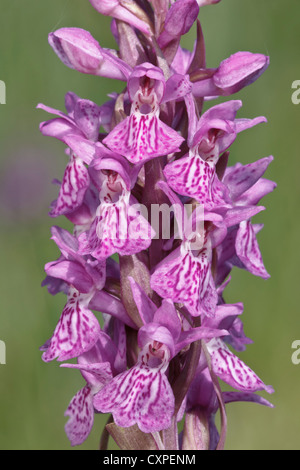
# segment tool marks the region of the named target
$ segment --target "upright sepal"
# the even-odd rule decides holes
[[[163,49],[170,43],[177,40],[180,41],[182,35],[186,34],[190,29],[194,23],[197,18],[199,11],[199,7],[196,0],[178,0],[172,4],[166,16],[163,29],[158,39],[159,46]]]
[[[130,72],[131,68],[124,62],[119,59],[108,50],[101,48],[98,42],[92,36],[89,32],[79,28],[62,28],[49,34],[49,44],[60,59],[67,67],[74,69],[82,73],[95,75],[122,80],[126,80]]]

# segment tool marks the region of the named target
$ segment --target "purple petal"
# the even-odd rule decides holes
[[[199,155],[207,161],[217,164],[220,154],[229,148],[236,138],[236,132],[234,122],[217,117],[214,119],[206,119],[202,122],[199,120],[196,134],[195,134],[192,142],[192,146],[197,148]],[[202,117],[204,120],[204,115]]]
[[[211,357],[211,362],[214,373],[225,382],[238,390],[248,392],[254,392],[260,390],[265,390],[269,393],[273,393],[273,388],[270,386],[266,386],[256,374],[242,361],[229,350],[225,344],[219,339],[215,339],[207,344]]]
[[[76,258],[78,249],[78,242],[76,238],[68,231],[62,228],[54,225],[51,229],[51,238],[56,244],[65,258],[70,259]]]
[[[130,74],[131,68],[117,57],[107,50],[101,48],[98,42],[93,38],[89,32],[79,28],[62,28],[54,32],[49,34],[49,43],[62,62],[70,68],[75,69],[83,73],[97,75],[115,79],[126,80]]]
[[[78,229],[81,233],[81,227],[84,226],[85,228],[90,226],[95,216],[97,208],[99,204],[99,193],[97,192],[90,186],[86,191],[82,205],[77,208],[76,210],[71,213],[66,214],[66,217],[78,228],[74,228],[74,233],[77,237]]]
[[[270,277],[264,266],[258,243],[255,234],[253,227],[250,221],[244,221],[240,223],[239,231],[238,229],[235,243],[236,253],[238,257],[249,271],[253,274],[261,277],[265,279]]]
[[[78,135],[82,137],[84,136],[82,134],[74,123],[69,121],[64,118],[56,118],[40,123],[40,129],[41,133],[45,136],[53,137],[65,142],[65,137],[69,135]]]
[[[201,249],[203,246],[203,239],[204,221],[210,221],[217,227],[226,232],[228,230],[224,227],[223,218],[225,217],[217,213],[205,211],[203,205],[198,205],[192,208],[192,212],[191,216],[188,209],[191,209],[191,204],[183,205],[183,204],[178,196],[165,181],[159,181],[156,186],[164,192],[170,201],[175,218],[175,238],[179,238],[182,240],[189,240],[194,239],[191,243],[191,249]],[[210,235],[215,233],[216,229]],[[177,230],[179,234],[176,234]]]
[[[254,343],[253,342],[253,341],[245,335],[243,322],[238,318],[236,318],[229,329],[230,336],[227,336],[224,340],[237,351],[243,351],[246,349],[246,345]]]
[[[160,104],[165,91],[165,78],[162,69],[153,65],[151,62],[146,62],[135,67],[132,72],[129,78],[127,87],[130,99],[134,104],[134,112],[136,105],[138,107],[145,102],[142,98],[146,98],[146,103],[148,103],[150,107],[154,109],[159,102]],[[137,91],[140,94],[137,96]],[[151,95],[151,100],[148,99]]]
[[[217,404],[216,395],[214,392],[214,387],[210,373],[208,368],[205,364],[205,368],[197,371],[191,384],[188,393],[188,408],[192,409],[195,407],[200,407],[206,410],[210,414],[216,412],[217,408]]]
[[[181,334],[175,349],[176,354],[182,349],[193,342],[203,339],[209,339],[228,335],[228,331],[223,329],[217,329],[206,327],[200,326],[202,327],[193,328],[187,331],[183,331]]]
[[[48,113],[56,115],[60,117],[62,121],[65,121],[72,125],[74,125],[74,121],[72,117],[65,113],[61,112],[61,111],[51,107],[45,105],[41,103],[40,103],[35,107],[38,109],[42,109]],[[66,97],[68,95],[67,93]],[[54,121],[54,120],[55,119],[51,120]]]
[[[75,210],[82,204],[85,194],[90,182],[88,171],[84,164],[79,158],[72,157],[65,170],[58,197],[49,214],[51,217],[55,217],[66,214]]]
[[[163,326],[158,323],[153,322],[143,326],[139,329],[138,336],[138,345],[142,350],[148,343],[155,342],[160,343],[167,347],[171,358],[175,356],[175,350],[174,339],[170,331],[167,327]]]
[[[97,141],[98,139],[100,123],[100,115],[101,111],[100,107],[91,101],[82,99],[77,101],[74,111],[74,119],[77,125],[87,138],[93,141]]]
[[[253,127],[256,125],[267,122],[267,120],[264,116],[260,116],[252,119],[248,119],[244,118],[238,119],[235,120],[235,124],[236,132],[238,133]]]
[[[188,75],[173,74],[166,83],[166,89],[162,101],[162,103],[183,98],[192,91],[192,87],[188,77]]]
[[[235,226],[230,228],[229,229],[226,237],[223,241],[222,244],[217,247],[218,263],[218,269],[220,269],[220,266],[224,265],[224,263],[232,258],[235,254],[235,242],[237,231],[237,227]]]
[[[275,189],[277,185],[275,182],[262,178],[261,178],[239,198],[238,203],[244,205],[255,205],[265,196],[271,192]]]
[[[216,286],[218,286],[222,284],[229,275],[232,269],[232,264],[229,262],[225,262],[222,264],[218,265],[216,280],[215,279]]]
[[[214,74],[213,73],[209,74],[208,78],[202,78],[199,80],[192,83],[192,91],[193,95],[197,98],[202,98],[206,97],[206,99],[214,99],[221,95],[222,94],[222,90],[221,90],[214,84],[213,80],[214,79],[210,76]],[[213,69],[214,72],[217,69]]]
[[[178,0],[172,4],[170,9],[169,9],[164,23],[164,27],[162,32],[158,38],[158,42],[159,46],[163,49],[171,42],[177,39],[180,39],[182,35],[186,34],[190,29],[194,23],[197,18],[199,11],[199,7],[196,0]]]
[[[95,393],[99,391],[99,387],[105,384],[112,379],[113,376],[121,371],[116,371],[113,365],[117,354],[117,347],[110,337],[105,332],[101,330],[101,333],[97,342],[92,348],[78,357],[78,364],[61,364],[61,367],[75,367],[80,369],[82,375],[86,382],[92,386],[92,388]]]
[[[95,74],[99,68],[103,57],[101,49],[97,41],[93,38],[89,32],[79,28],[62,28],[54,32],[49,34],[49,43],[62,62],[67,66],[83,73],[88,73]]]
[[[205,318],[202,323],[203,326],[208,326],[212,328],[223,328],[228,330],[233,322],[235,318],[243,313],[243,303],[237,303],[235,304],[222,304],[217,306],[216,312],[214,318]]]
[[[120,300],[104,291],[98,291],[91,300],[89,305],[90,309],[94,310],[111,315],[132,328],[136,329],[136,326],[131,319],[128,314]]]
[[[137,424],[141,431],[146,433],[157,431],[168,428],[171,424],[171,420],[174,412],[174,396],[171,387],[165,374],[155,369],[151,369],[145,366],[143,367],[137,365],[125,372],[117,376],[94,397],[94,406],[99,411],[105,413],[112,412],[115,423],[119,426],[127,427]]]
[[[192,143],[195,135],[198,123],[198,117],[196,111],[196,102],[191,92],[184,97],[186,109],[188,117],[188,131],[187,144],[190,149],[192,147]]]
[[[96,157],[89,169],[95,185],[102,194],[104,186],[105,184],[109,193],[113,183],[117,188],[117,184],[122,187],[125,185],[128,191],[131,189],[135,181],[132,181],[131,176],[132,170],[128,161],[120,155],[115,153],[103,146],[98,145],[96,151]],[[105,170],[109,175],[104,176]],[[115,175],[116,172],[118,176]]]
[[[193,59],[193,52],[183,48],[179,45],[174,58],[171,65],[173,70],[175,70],[177,74],[185,75],[189,69],[191,63]]]
[[[157,309],[156,305],[155,305],[140,286],[135,281],[132,277],[129,277],[129,281],[131,286],[133,297],[140,314],[142,320],[144,324],[149,323],[153,321],[153,317]]]
[[[166,328],[171,332],[174,342],[177,341],[181,332],[181,322],[179,317],[174,306],[173,302],[168,299],[164,299],[160,308],[156,310],[153,319],[154,322],[158,323]]]
[[[175,302],[183,303],[186,307],[192,316],[207,315],[214,315],[217,300],[217,296],[210,268],[210,256],[208,248],[203,248],[197,257],[179,247],[159,264],[151,277],[151,286],[161,297],[171,299]]]
[[[223,293],[225,289],[228,285],[230,282],[232,278],[230,275],[227,280],[222,283],[221,283],[217,289],[217,292],[219,296],[220,302],[223,302]]]
[[[203,126],[205,122],[209,121],[218,120],[222,120],[227,121],[233,123],[235,120],[237,112],[242,106],[242,100],[231,100],[226,102],[213,106],[206,111],[201,117],[199,121],[199,129]]]
[[[94,284],[95,288],[99,291],[103,289],[106,281],[106,262],[105,260],[101,261],[95,260],[88,257],[88,258],[84,260],[84,266],[87,273],[92,279]]]
[[[224,184],[228,187],[230,191],[230,195],[233,200],[237,200],[240,196],[255,184],[259,180],[266,170],[269,164],[273,161],[273,157],[271,156],[259,160],[256,162],[247,165],[243,165],[238,163],[233,167],[227,169],[223,180]]]
[[[65,368],[78,369],[84,372],[83,376],[88,379],[87,382],[90,386],[90,387],[94,393],[95,390],[99,391],[99,387],[104,385],[111,381],[112,377],[113,377],[111,369],[111,364],[108,362],[104,362],[100,363],[81,363],[75,364],[65,363],[60,366]]]
[[[64,136],[64,140],[65,144],[69,146],[76,156],[80,158],[84,162],[88,165],[91,163],[95,156],[97,144],[88,140],[77,134],[69,134]]]
[[[86,439],[90,433],[93,426],[94,418],[93,396],[91,390],[89,386],[86,386],[78,392],[73,398],[70,403],[64,415],[70,417],[65,427],[65,431],[69,440],[70,440],[72,446],[76,446],[82,444]]]
[[[68,360],[72,358],[77,357],[92,348],[99,338],[100,332],[100,326],[98,320],[85,304],[89,301],[81,295],[74,289],[69,294],[68,301],[64,308],[61,316],[50,342],[47,350],[43,353],[42,358],[45,362],[49,362],[56,358],[60,361]]]
[[[152,158],[172,153],[178,151],[180,146],[184,139],[174,130],[159,119],[156,114],[151,113],[147,114],[135,113],[128,117],[123,121],[117,125],[103,141],[110,149],[126,157],[132,163],[139,163],[144,162]]]
[[[229,228],[239,224],[243,221],[251,218],[255,215],[264,210],[265,210],[265,206],[242,206],[238,205],[230,209],[229,209],[224,217],[224,224]]]
[[[213,4],[219,3],[222,0],[197,0],[197,2],[199,6],[200,7]]]
[[[238,52],[221,62],[217,70],[213,73],[211,78],[197,81],[193,84],[193,93],[197,96],[209,96],[215,98],[220,95],[227,96],[236,93],[246,86],[250,85],[262,75],[269,65],[269,57],[259,54],[253,54],[249,52]]]
[[[70,91],[66,93],[65,98],[65,107],[67,111],[70,116],[73,116],[74,110],[77,102],[80,98],[73,92],[70,92]]]
[[[202,204],[205,204],[207,211],[218,205],[225,205],[224,195],[226,188],[218,179],[216,173],[214,164],[203,160],[200,156],[196,155],[191,152],[189,156],[184,157],[171,163],[167,164],[164,170],[164,174],[168,183],[174,191],[181,195],[192,197]]]
[[[253,393],[241,392],[223,392],[223,396],[224,400],[225,403],[240,402],[251,402],[274,408],[274,405],[269,402],[269,401],[262,397]]]
[[[67,284],[63,281],[59,279],[48,276],[47,275],[41,284],[42,287],[47,285],[48,291],[51,295],[55,295],[60,292],[67,294],[69,290],[69,285]]]
[[[99,207],[99,216],[96,217],[88,233],[85,233],[79,236],[80,254],[91,254],[98,260],[106,259],[114,253],[118,253],[121,255],[132,255],[148,248],[155,234],[150,225],[134,206],[128,205],[126,196],[122,196],[116,204],[101,204]]]
[[[92,288],[94,284],[92,279],[87,273],[84,267],[79,263],[74,261],[62,260],[62,261],[46,263],[45,270],[47,275],[63,280],[69,284],[74,286],[79,292],[84,293],[88,293]]]
[[[236,318],[243,313],[243,303],[238,303],[236,304],[224,304],[218,305],[216,312],[215,317],[209,319],[205,318],[202,323],[203,326],[209,326],[213,328],[225,328],[228,332],[224,339],[227,344],[231,345],[236,351],[244,351],[246,345],[252,343],[252,340],[246,337],[244,333],[243,324],[240,318]]]
[[[213,77],[214,84],[223,91],[226,95],[234,93],[249,85],[259,78],[269,65],[269,58],[261,54],[255,54],[248,52],[238,52],[223,61],[222,61],[217,71]]]

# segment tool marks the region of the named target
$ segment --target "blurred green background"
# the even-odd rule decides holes
[[[66,160],[63,143],[39,135],[39,121],[50,119],[46,112],[34,109],[39,102],[64,110],[64,94],[70,90],[101,105],[109,92],[121,90],[123,84],[81,74],[64,67],[47,44],[47,33],[61,27],[74,26],[88,29],[103,47],[115,47],[110,31],[110,20],[102,17],[92,8],[88,0],[1,0],[0,31],[0,79],[6,83],[6,105],[0,105],[0,210],[1,222],[0,245],[0,339],[6,343],[7,365],[0,365],[0,449],[71,449],[64,432],[64,412],[71,398],[85,384],[78,371],[61,369],[58,363],[43,364],[39,347],[52,333],[64,303],[64,296],[53,297],[40,285],[44,276],[43,267],[46,262],[56,259],[59,253],[50,238],[51,224],[67,225],[64,220],[51,220],[47,215],[49,204],[56,196],[56,188],[51,185],[52,178],[61,178]],[[266,223],[258,237],[265,264],[272,277],[266,281],[236,269],[225,297],[228,302],[244,302],[244,316],[245,334],[255,341],[240,356],[266,383],[274,385],[275,393],[270,399],[276,405],[273,409],[242,403],[228,405],[228,430],[227,449],[300,449],[300,425],[299,389],[300,385],[300,367],[291,363],[292,341],[300,339],[299,300],[299,256],[300,224],[298,220],[300,197],[299,172],[300,107],[291,103],[292,81],[300,79],[299,47],[300,5],[298,0],[222,0],[221,4],[202,8],[200,17],[207,45],[207,66],[216,67],[220,61],[240,49],[270,55],[271,65],[262,78],[233,97],[244,101],[239,117],[267,116],[268,123],[240,134],[231,150],[231,164],[239,161],[245,164],[271,154],[275,157],[265,176],[277,182],[278,188],[263,201],[267,209],[254,220]],[[103,420],[97,415],[92,433],[80,449],[97,449]],[[184,47],[192,48],[195,32],[194,28],[184,39]]]

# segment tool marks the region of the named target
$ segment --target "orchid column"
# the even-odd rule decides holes
[[[266,121],[264,117],[248,119],[238,116],[242,101],[224,99],[252,83],[267,69],[269,58],[261,54],[238,52],[223,61],[214,69],[206,68],[204,39],[198,18],[199,8],[219,0],[135,0],[89,0],[98,13],[112,16],[111,28],[118,45],[117,51],[102,48],[89,32],[78,28],[63,28],[49,35],[49,44],[65,65],[82,73],[123,81],[123,93],[112,93],[104,104],[80,98],[70,91],[65,98],[66,113],[41,104],[37,106],[56,116],[40,125],[41,133],[62,140],[69,160],[49,215],[54,218],[64,215],[73,225],[72,233],[57,226],[52,227],[52,237],[60,251],[59,259],[45,265],[46,277],[43,283],[52,295],[61,292],[67,296],[66,304],[51,337],[41,348],[45,363],[57,358],[61,366],[79,370],[86,384],[72,399],[66,411],[69,418],[65,430],[72,445],[79,445],[86,440],[92,428],[95,413],[107,414],[108,423],[102,434],[99,448],[106,449],[109,433],[122,449],[198,449],[224,449],[227,423],[225,404],[236,401],[249,401],[272,407],[257,391],[274,392],[234,353],[244,350],[251,340],[244,335],[242,319],[243,303],[227,304],[224,295],[232,269],[236,267],[266,279],[269,275],[264,266],[256,236],[263,226],[253,223],[252,218],[264,209],[259,200],[275,188],[275,183],[262,177],[273,157],[269,155],[251,164],[240,163],[230,166],[229,149],[240,133]],[[197,27],[197,36],[193,52],[183,49],[179,41],[195,22]],[[222,392],[221,380],[233,387],[232,392]],[[218,411],[221,415],[221,428],[217,429],[214,418]],[[210,106],[206,104],[220,97],[221,101]]]

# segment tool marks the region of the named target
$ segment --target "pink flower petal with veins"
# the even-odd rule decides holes
[[[98,260],[105,259],[117,252],[121,255],[132,255],[148,248],[155,233],[151,226],[135,207],[128,204],[128,196],[120,196],[119,202],[109,204],[101,203],[99,207],[99,214],[95,219],[89,231],[80,235],[78,239],[80,245],[79,252],[82,254],[91,254]]]
[[[59,193],[57,200],[55,201],[49,214],[51,217],[55,217],[72,212],[82,204],[86,191],[89,186],[90,182],[88,171],[83,162],[78,158],[72,157],[65,170]]]
[[[222,380],[238,390],[248,392],[253,392],[261,390],[265,390],[269,393],[273,393],[274,389],[270,386],[266,386],[256,374],[247,365],[231,352],[222,340],[218,339],[214,339],[206,344],[211,355],[211,363],[213,370],[217,376],[221,378]]]
[[[112,412],[115,423],[119,426],[128,427],[137,424],[142,432],[153,432],[168,428],[171,424],[171,420],[174,410],[174,396],[170,385],[167,378],[159,369],[150,368],[144,364],[135,366],[129,370],[117,376],[94,397],[94,405],[97,410],[105,413]]]
[[[236,251],[237,255],[242,262],[245,266],[247,270],[253,274],[261,277],[265,279],[270,277],[264,266],[261,254],[258,243],[256,238],[254,228],[249,220],[241,222],[237,234],[235,243]]]
[[[224,200],[224,196],[226,189],[222,182],[219,181],[215,170],[215,164],[211,162],[203,160],[200,156],[191,152],[190,155],[184,157],[171,163],[167,164],[164,170],[164,174],[170,187],[180,195],[188,196],[194,198],[208,209],[218,205],[226,205],[226,201]]]
[[[65,431],[69,440],[70,440],[72,446],[76,446],[82,444],[90,434],[94,421],[94,416],[93,395],[90,386],[88,384],[80,390],[72,399],[64,415],[70,417],[65,427]]]
[[[126,157],[132,163],[139,163],[144,162],[152,158],[173,153],[179,151],[179,148],[184,139],[174,130],[159,119],[156,113],[142,114],[137,112],[132,114],[123,121],[117,125],[103,141],[110,149]]]
[[[209,251],[207,247],[202,249],[197,257],[190,252],[179,248],[160,263],[154,272],[151,277],[151,286],[161,297],[171,299],[175,302],[184,304],[192,316],[207,315],[214,315],[217,302],[217,294],[211,272],[211,264]]]
[[[82,99],[77,101],[74,111],[74,119],[79,128],[84,134],[87,138],[93,141],[97,141],[99,133],[100,121],[101,108],[91,101]]]
[[[62,314],[52,337],[47,345],[47,350],[43,353],[42,358],[45,362],[49,362],[56,358],[60,361],[68,360],[72,358],[76,357],[92,348],[98,340],[100,333],[100,326],[98,321],[94,314],[87,308],[91,296],[89,293],[87,296],[81,295],[75,289],[71,289],[67,303],[64,308]]]
[[[273,156],[269,156],[261,159],[253,163],[245,165],[238,163],[233,166],[226,169],[225,175],[223,180],[226,185],[229,189],[232,200],[239,200],[241,196],[258,182],[266,170],[268,166],[273,160]]]

